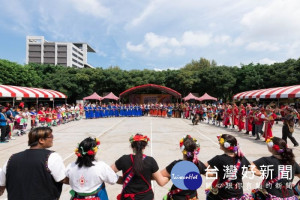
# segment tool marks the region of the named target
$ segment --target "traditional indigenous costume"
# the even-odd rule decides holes
[[[2,178],[0,181],[0,186],[6,186],[8,194],[8,199],[24,199],[29,200],[52,199],[59,199],[62,189],[62,185],[61,181],[65,178],[65,167],[62,158],[56,153],[52,151],[45,149],[27,149],[27,150],[14,154],[10,158],[3,168],[2,174],[0,176]]]
[[[115,165],[118,170],[122,170],[123,174],[123,188],[121,192],[116,199],[121,200],[154,200],[154,195],[151,186],[151,182],[152,174],[158,171],[158,166],[154,158],[149,156],[143,155],[143,163],[147,163],[140,174],[136,175],[133,170],[133,163],[135,155],[129,154],[131,155],[124,155],[118,159],[115,163]],[[130,137],[130,142],[139,141],[143,141],[148,142],[150,139],[146,136],[136,135]]]
[[[45,117],[46,115],[44,111],[43,110],[39,110],[38,113],[39,122],[43,127],[45,124],[46,118]]]
[[[253,110],[252,112],[251,107],[249,104],[246,108],[246,120],[245,122],[246,134],[250,134],[248,133],[252,131],[253,113]]]
[[[52,124],[53,126],[57,126],[57,112],[54,108],[52,111]]]
[[[224,126],[226,127],[231,125],[230,120],[230,116],[232,112],[232,111],[229,106],[225,111],[224,113],[223,122]]]
[[[274,126],[274,122],[276,119],[277,115],[269,108],[267,109],[269,113],[266,113],[265,124],[265,128],[263,136],[265,139],[266,142],[269,138],[273,137],[272,130],[273,124]]]
[[[169,118],[172,117],[172,112],[173,108],[170,104],[168,107],[167,115]]]
[[[98,106],[96,103],[95,108],[95,118],[99,118],[100,116],[100,111]]]
[[[236,152],[240,152],[234,158],[226,154],[217,155],[207,162],[211,169],[216,169],[215,173],[217,173],[217,178],[213,182],[211,188],[205,190],[207,195],[207,199],[222,200],[252,200],[252,197],[248,194],[244,194],[243,189],[243,172],[245,168],[248,169],[250,165],[250,163],[242,154],[239,150],[238,146],[234,146],[226,141],[220,136],[218,136],[219,142],[223,147],[232,151]],[[229,170],[231,169],[236,169],[233,171]]]
[[[265,117],[265,116],[261,111],[265,112],[263,111],[265,110],[261,109],[262,110],[256,113],[254,118],[255,128],[256,140],[259,140],[260,138],[260,134],[259,136],[260,132],[262,135],[263,133],[262,129]]]
[[[105,182],[112,184],[117,183],[118,177],[114,171],[107,164],[102,161],[93,161],[92,163],[93,165],[89,167],[84,166],[80,167],[74,162],[69,164],[66,169],[66,175],[69,179],[69,182],[72,189],[69,193],[72,195],[71,200],[108,200],[107,193],[105,187]],[[100,140],[96,139],[98,145],[85,152],[81,146],[81,151],[78,150],[79,146],[75,151],[76,154],[79,158],[87,154],[90,155],[95,155],[97,151],[100,144]]]
[[[178,188],[173,184],[170,190],[167,195],[162,199],[167,200],[173,200],[171,199],[178,200],[198,200],[197,190],[183,190],[179,188]],[[200,150],[200,146],[197,142],[197,140],[193,138],[193,139],[196,143],[197,146],[194,152],[187,152],[187,151],[184,147],[183,142],[186,137],[190,137],[192,136],[188,135],[186,136],[180,140],[180,148],[183,154],[188,157],[193,158],[193,161],[189,161],[187,162],[192,162],[196,165],[199,170],[200,174],[204,174],[206,173],[205,169],[206,169],[205,165],[200,161],[198,160],[197,156]],[[175,160],[166,167],[166,171],[171,175],[172,170],[175,165],[184,160]]]
[[[87,104],[85,107],[84,105],[85,117],[87,119],[91,118],[90,117],[89,114],[89,110]]]
[[[35,128],[37,126],[36,117],[37,119],[37,114],[35,110],[31,110],[30,112],[31,120],[31,128]]]
[[[188,119],[190,114],[189,115],[190,110],[190,106],[188,104],[185,109],[185,118]]]
[[[156,104],[155,106],[154,104],[153,116],[155,116],[155,118],[158,114],[158,104]]]
[[[232,115],[232,124],[233,128],[236,124],[237,127],[239,125],[239,121],[238,117],[239,111],[238,107],[235,105],[234,104]]]
[[[210,106],[208,106],[207,111],[207,124],[209,124],[209,123],[212,119],[212,111]]]
[[[263,157],[253,162],[260,171],[266,170],[266,165],[269,171],[273,172],[271,174],[264,176],[264,178],[259,189],[252,189],[252,195],[254,200],[258,200],[262,199],[269,200],[296,200],[298,199],[293,190],[292,185],[293,180],[295,174],[300,174],[300,166],[295,162],[292,164],[284,164],[281,159],[279,159],[274,156],[268,157]],[[269,147],[275,150],[279,154],[283,153],[284,149],[280,149],[279,145],[274,144],[271,137],[266,141]]]
[[[244,107],[245,106],[241,106],[239,111],[238,118],[239,122],[238,125],[239,131],[243,131],[241,130],[245,129],[245,125],[246,111]]]
[[[94,111],[92,106],[91,103],[88,107],[89,115],[89,119],[93,119],[94,117]]]

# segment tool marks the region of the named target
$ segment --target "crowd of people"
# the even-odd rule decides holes
[[[47,105],[39,105],[38,108],[34,107],[28,108],[24,107],[24,103],[17,106],[13,106],[8,103],[4,106],[0,106],[0,121],[1,139],[0,143],[6,143],[10,140],[15,140],[14,133],[19,136],[23,135],[28,131],[28,127],[33,128],[41,126],[41,127],[45,127],[58,126],[72,121],[79,120],[83,118],[83,108],[80,104],[74,105],[63,104],[62,106],[57,106],[53,109]]]
[[[295,161],[295,155],[282,138],[271,137],[265,142],[270,155],[250,162],[241,151],[237,139],[229,134],[220,135],[217,139],[223,154],[215,156],[205,163],[197,159],[200,152],[200,145],[197,140],[188,134],[179,140],[180,155],[178,152],[178,160],[172,161],[164,168],[160,170],[154,157],[145,155],[144,151],[150,139],[146,136],[141,134],[132,135],[129,140],[133,153],[123,155],[110,166],[103,161],[97,161],[95,157],[101,142],[96,138],[87,138],[80,142],[75,151],[77,158],[65,168],[62,158],[58,153],[48,150],[53,144],[54,135],[50,127],[38,127],[31,130],[28,135],[28,143],[29,149],[12,155],[0,171],[0,196],[7,189],[8,200],[21,199],[36,200],[43,199],[48,200],[59,199],[62,191],[62,184],[69,184],[71,188],[71,200],[108,200],[105,184],[122,184],[122,189],[117,197],[118,200],[154,200],[154,193],[151,186],[151,180],[155,180],[159,186],[164,186],[170,181],[172,170],[176,164],[182,161],[187,161],[195,164],[201,175],[215,178],[210,188],[205,189],[206,199],[221,200],[245,200],[249,199],[286,200],[296,200],[300,190],[299,181],[296,185],[292,184],[295,176],[300,177],[300,167]],[[184,190],[173,185],[169,191],[162,199],[173,200],[199,200],[196,189]],[[253,188],[251,194],[244,193],[243,188],[244,175],[247,171],[263,179],[260,188]],[[266,175],[266,166],[272,171],[272,175]],[[118,171],[122,171],[122,176],[117,175]]]
[[[243,133],[252,137],[256,137],[255,140],[260,140],[262,136],[266,142],[273,135],[272,128],[275,123],[282,121],[283,125],[282,132],[282,137],[287,143],[287,137],[291,140],[295,147],[300,145],[293,136],[294,128],[300,125],[300,112],[294,108],[290,106],[283,106],[280,108],[276,107],[274,108],[270,105],[258,107],[259,106],[253,105],[251,106],[250,104],[237,106],[236,104],[225,104],[221,105],[203,105],[195,106],[191,105],[192,109],[191,116],[185,113],[184,117],[188,119],[192,119],[193,124],[196,124],[201,121],[217,126],[226,128],[230,128],[234,129],[237,128],[239,132],[246,131]]]

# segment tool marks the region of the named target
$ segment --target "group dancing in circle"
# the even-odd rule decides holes
[[[196,139],[189,135],[184,136],[179,142],[180,152],[179,159],[172,162],[160,171],[156,159],[143,153],[150,139],[146,136],[141,134],[132,135],[129,139],[132,153],[123,155],[110,166],[102,161],[97,161],[95,157],[100,146],[100,141],[96,138],[87,138],[80,142],[75,151],[77,159],[65,168],[61,155],[47,149],[53,146],[53,140],[54,136],[50,127],[38,127],[30,131],[28,144],[30,148],[24,151],[12,155],[0,170],[0,196],[7,189],[8,199],[48,200],[59,199],[62,191],[62,184],[69,184],[71,188],[71,200],[109,200],[105,184],[123,184],[117,199],[121,200],[154,200],[154,193],[151,186],[151,180],[155,180],[160,187],[167,184],[171,177],[171,171],[176,164],[182,161],[189,161],[199,169],[200,174],[216,178],[211,187],[206,189],[206,199],[221,200],[257,200],[261,199],[272,200],[296,200],[300,194],[299,181],[294,187],[292,184],[294,177],[300,177],[300,166],[296,163],[294,154],[283,139],[275,137],[269,138],[266,142],[270,156],[260,158],[250,163],[243,154],[235,137],[228,134],[218,136],[219,147],[225,153],[213,157],[204,164],[198,158],[200,151],[200,144]],[[183,190],[173,185],[162,199],[169,200],[199,200],[197,190]],[[254,175],[262,177],[262,182],[259,188],[253,188],[251,194],[245,194],[243,190],[243,176],[246,170],[252,171]],[[267,165],[273,176],[265,176],[264,169]],[[226,174],[228,168],[235,169]],[[122,177],[116,174],[122,170]]]

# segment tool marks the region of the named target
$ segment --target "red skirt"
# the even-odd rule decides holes
[[[162,115],[162,111],[160,110],[158,110],[158,114],[156,115],[161,116]]]
[[[167,111],[165,110],[162,111],[162,116],[165,117],[167,116]]]

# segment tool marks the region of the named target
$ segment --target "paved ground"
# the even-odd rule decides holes
[[[256,141],[248,136],[237,132],[237,130],[231,130],[201,123],[194,127],[189,120],[183,119],[167,119],[148,117],[141,118],[119,118],[103,119],[83,120],[66,124],[58,127],[54,127],[54,145],[52,149],[58,152],[62,157],[66,165],[71,162],[75,161],[76,157],[73,152],[79,142],[88,136],[100,138],[101,145],[97,155],[97,160],[102,160],[110,165],[123,154],[128,154],[132,153],[128,140],[131,134],[142,133],[147,135],[151,138],[151,142],[147,148],[145,153],[154,157],[159,165],[160,169],[164,168],[172,161],[176,159],[180,159],[182,155],[179,149],[179,141],[184,135],[189,134],[197,138],[200,142],[201,150],[198,156],[201,161],[205,162],[218,154],[222,154],[217,141],[216,136],[221,134],[228,133],[236,136],[241,147],[249,162],[263,156],[269,156],[266,145],[263,141]],[[0,166],[9,158],[11,154],[21,151],[27,148],[27,136],[16,137],[17,139],[6,144],[0,144]],[[155,192],[155,199],[161,199],[167,192],[171,185],[171,181],[164,187],[160,187],[155,183],[152,184]],[[107,185],[107,189],[110,199],[114,199],[121,190],[121,185]],[[249,178],[244,179],[245,188],[245,192],[249,192],[251,188],[256,187],[256,183],[260,183],[260,179],[256,178],[250,180]],[[204,181],[198,192],[200,199],[205,199],[204,190],[206,185],[212,181],[203,177]],[[70,198],[69,192],[70,186],[64,186],[61,199],[66,200]],[[281,136],[281,129],[282,125],[275,125],[273,132],[275,136]],[[293,148],[298,164],[300,161],[300,147]],[[300,140],[300,129],[296,128],[294,135],[299,142]],[[0,199],[7,199],[5,193]],[[288,145],[292,146],[290,140]]]

